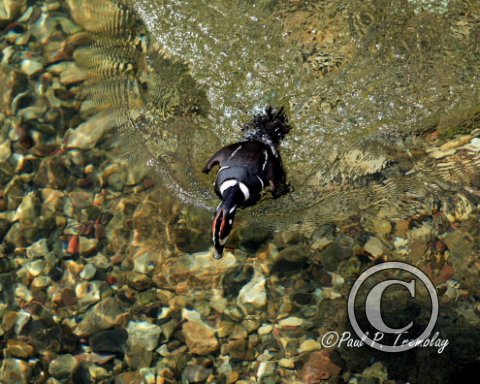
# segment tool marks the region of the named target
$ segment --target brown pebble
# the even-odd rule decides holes
[[[304,382],[306,384],[312,384],[319,383],[323,380],[327,380],[331,377],[340,374],[341,368],[334,363],[330,358],[330,356],[333,351],[334,350],[326,349],[325,350],[310,352],[308,359],[302,368],[300,372],[300,377]]]
[[[118,281],[118,279],[114,276],[112,275],[108,275],[106,279],[106,280],[109,285],[113,285],[117,283]]]
[[[79,253],[79,236],[77,235],[72,235],[69,240],[67,249],[67,253],[71,255],[78,255]]]
[[[33,355],[35,351],[34,347],[31,345],[21,340],[9,339],[7,342],[7,346],[6,351],[7,355],[9,355],[20,358],[27,358]]]
[[[66,306],[72,306],[77,304],[77,299],[73,290],[74,289],[67,288],[63,290],[61,296],[63,305]]]
[[[396,235],[400,237],[406,237],[406,235],[409,229],[409,221],[405,220],[400,220],[396,222],[395,231]]]
[[[182,327],[183,334],[185,337],[186,343],[191,353],[201,355],[206,355],[215,351],[218,349],[219,345],[217,338],[215,336],[214,330],[201,323],[194,321],[189,321],[184,323]]]
[[[117,254],[113,256],[112,255],[111,259],[110,259],[113,265],[118,265],[122,263],[124,258],[121,254]]]
[[[438,239],[435,243],[435,247],[436,251],[444,253],[446,249],[446,244],[443,242],[439,240]]]
[[[22,124],[16,128],[17,133],[19,137],[19,142],[22,147],[26,149],[30,149],[34,145],[34,141],[32,137],[31,136],[29,129],[23,124]]]
[[[105,237],[105,227],[100,223],[96,222],[94,225],[94,228],[95,238],[98,240]]]
[[[143,182],[144,188],[147,189],[153,187],[155,184],[153,180],[149,178],[145,178]]]

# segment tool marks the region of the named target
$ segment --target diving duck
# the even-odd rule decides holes
[[[215,166],[219,166],[214,186],[216,194],[221,201],[213,218],[212,227],[212,238],[215,250],[214,258],[218,259],[222,258],[225,244],[233,226],[236,210],[254,205],[261,199],[264,189],[269,189],[273,198],[278,198],[293,190],[286,180],[286,174],[279,151],[280,142],[291,129],[283,107],[278,110],[268,106],[265,111],[254,116],[253,121],[244,125],[242,129],[245,134],[243,140],[224,147],[214,154],[202,170],[208,174]]]

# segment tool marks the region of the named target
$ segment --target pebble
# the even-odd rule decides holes
[[[383,250],[383,245],[381,241],[378,238],[374,237],[370,237],[368,241],[366,242],[364,246],[364,250],[370,254],[375,257],[378,257],[382,255],[384,251]]]
[[[272,332],[273,328],[274,327],[270,324],[262,324],[258,330],[258,334],[261,335],[259,336],[266,335]]]
[[[474,243],[472,237],[469,233],[460,230],[448,232],[443,239],[447,246],[450,252],[451,258],[454,263],[461,262],[470,256],[473,251],[473,247]]]
[[[373,378],[378,379],[378,382],[383,383],[387,381],[388,379],[388,375],[387,368],[380,362],[375,362],[370,366],[364,369],[362,373],[362,378]]]
[[[465,221],[469,219],[475,211],[475,207],[474,206],[467,197],[461,194],[456,195],[457,199],[455,205],[455,220],[458,221]]]
[[[24,341],[13,339],[7,339],[7,346],[6,351],[7,355],[24,359],[27,359],[32,356],[35,352],[35,348],[29,344]]]
[[[77,362],[75,358],[70,354],[63,354],[65,355],[60,355],[51,362],[48,369],[49,374],[58,379],[66,379],[72,376],[74,371],[77,366]]]
[[[191,353],[199,355],[206,355],[215,351],[219,348],[219,343],[216,337],[213,329],[205,324],[195,321],[188,321],[182,325],[182,330],[188,347]]]
[[[84,71],[77,67],[75,63],[70,63],[68,62],[66,67],[60,74],[60,82],[65,85],[71,85],[86,80],[88,74]]]
[[[230,333],[229,338],[233,340],[244,339],[246,339],[248,335],[247,332],[242,326],[238,325],[234,325]]]
[[[97,249],[98,244],[98,240],[94,238],[88,238],[80,235],[79,240],[79,251],[80,255],[85,256],[91,255],[95,253]]]
[[[140,322],[130,321],[127,328],[128,334],[128,339],[127,343],[131,348],[137,345],[148,351],[152,351],[157,347],[162,330],[160,326],[147,322]]]
[[[324,250],[322,250],[318,257],[323,265],[327,271],[336,271],[339,265],[342,261],[350,258],[353,254],[353,241],[350,237],[344,236],[346,237],[338,237],[335,242],[326,247]]]
[[[42,191],[42,198],[43,202],[42,207],[42,211],[46,214],[55,214],[61,208],[62,204],[62,200],[64,196],[64,192],[49,188],[44,188]]]
[[[23,199],[19,207],[18,207],[12,220],[13,222],[18,221],[22,223],[31,225],[34,221],[37,216],[36,211],[39,204],[39,200],[37,196],[36,192],[29,192]]]
[[[323,238],[317,239],[315,240],[311,246],[312,249],[314,250],[321,251],[324,249],[333,242],[333,239],[325,237],[321,237]]]
[[[89,309],[84,315],[79,323],[75,326],[74,333],[80,337],[87,337],[97,331],[114,327],[124,325],[129,315],[127,307],[122,301],[115,297],[107,297]]]
[[[19,359],[9,358],[4,358],[1,364],[0,372],[1,384],[29,384],[32,371],[31,366],[25,361]]]
[[[39,276],[35,278],[31,281],[30,288],[34,289],[37,288],[39,289],[48,287],[49,286],[52,284],[52,281],[50,277],[46,276]]]
[[[279,366],[289,369],[294,369],[295,367],[295,362],[293,359],[289,358],[283,358],[279,360]]]
[[[112,375],[110,371],[104,368],[92,363],[83,363],[77,370],[74,375],[74,380],[72,380],[76,383],[80,382],[85,384],[93,382],[99,382],[108,380]],[[85,381],[81,382],[79,379],[75,380],[75,378],[79,377],[83,374]]]
[[[209,304],[212,309],[219,313],[224,313],[228,305],[228,303],[227,299],[222,296],[222,292],[220,290],[216,289],[212,289],[212,293],[211,298]]]
[[[80,273],[80,277],[86,280],[91,280],[95,275],[97,271],[97,269],[94,264],[90,263],[87,263],[84,267],[82,271]]]
[[[9,139],[5,140],[0,144],[0,163],[2,162],[6,162],[10,157],[12,153],[11,148],[11,144]]]
[[[260,379],[264,377],[272,375],[274,372],[276,364],[274,362],[262,361],[258,366],[258,368],[256,374],[257,378]]]
[[[88,342],[93,351],[99,353],[124,353],[126,342],[128,337],[128,333],[126,330],[119,328],[115,328],[113,329],[99,331],[93,334],[88,340]]]
[[[216,332],[218,336],[218,337],[223,338],[228,336],[231,332],[235,324],[229,321],[220,321],[216,326]]]
[[[311,339],[307,339],[300,344],[299,350],[301,353],[313,351],[322,349],[322,345],[318,341]]]
[[[45,261],[41,259],[38,260],[32,261],[26,264],[25,267],[31,276],[34,277],[38,276],[47,270],[47,265]]]
[[[6,23],[11,21],[18,17],[21,13],[25,11],[27,0],[2,0],[0,4],[0,26],[4,27]]]
[[[118,164],[112,164],[105,168],[99,175],[99,179],[102,186],[111,188],[115,191],[121,191],[126,183],[127,176],[125,168]]]
[[[327,349],[320,351],[315,351],[310,353],[307,360],[302,368],[300,372],[300,377],[304,382],[306,384],[310,384],[319,383],[323,380],[326,380],[330,378],[339,374],[342,369],[334,363],[330,358],[330,354],[331,354],[333,350]]]
[[[74,148],[86,150],[89,149],[93,149],[104,133],[105,129],[109,124],[105,117],[99,117],[95,118],[92,118],[81,124],[68,135],[67,148]]]
[[[155,266],[157,265],[158,259],[158,253],[154,252],[150,249],[143,248],[139,248],[133,256],[133,271],[139,273],[146,274],[154,270]]]
[[[290,328],[299,327],[303,325],[304,323],[304,319],[297,317],[293,316],[280,320],[278,323],[279,327],[282,328]]]
[[[31,314],[27,312],[23,311],[9,311],[4,314],[2,321],[3,330],[9,332],[13,327],[16,335],[20,334],[25,325],[31,320]]]
[[[267,295],[265,287],[266,281],[265,277],[259,268],[255,268],[253,277],[247,284],[242,287],[239,293],[237,300],[237,305],[242,308],[245,313],[249,313],[256,310],[266,306],[267,302]]]
[[[93,304],[99,302],[101,298],[102,292],[102,286],[106,285],[106,282],[95,281],[91,282],[87,281],[78,283],[75,287],[75,294],[78,299],[78,302],[83,305],[86,304]]]
[[[212,370],[206,368],[199,365],[188,365],[183,369],[183,374],[186,380],[190,383],[199,383],[203,382],[209,377],[212,372]]]
[[[372,219],[374,231],[376,232],[376,233],[384,235],[389,234],[392,230],[392,226],[390,222],[391,221],[380,219]]]
[[[42,63],[39,61],[27,59],[24,59],[21,64],[21,68],[22,72],[29,76],[34,76],[38,74],[43,71],[44,67]]]

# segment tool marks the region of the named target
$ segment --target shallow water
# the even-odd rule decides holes
[[[480,145],[480,4],[473,0],[264,1],[102,0],[69,0],[66,4],[50,1],[0,5],[1,80],[7,85],[0,101],[1,240],[0,257],[2,382],[145,383],[225,382],[230,383],[455,383],[478,370],[480,335],[479,299],[480,231],[478,226]],[[330,332],[354,332],[347,317],[347,294],[363,270],[393,260],[415,265],[431,279],[441,304],[435,330],[450,343],[445,349],[416,347],[407,352],[389,353],[364,346],[355,349],[345,344],[327,348],[324,337]],[[210,177],[200,173],[205,161],[221,146],[241,139],[241,126],[268,105],[285,106],[293,128],[280,149],[294,191],[278,200],[268,198],[241,213],[223,260],[214,262],[209,251],[210,213],[217,204]],[[387,324],[399,327],[413,319],[416,333],[426,324],[432,305],[424,288],[414,300],[401,289],[391,289],[381,302]]]
[[[120,110],[114,121],[126,120],[122,130],[130,142],[122,146],[129,155],[162,170],[166,185],[187,202],[212,208],[215,204],[208,179],[198,172],[215,148],[242,138],[238,129],[254,114],[269,104],[286,106],[294,129],[282,149],[296,193],[276,203],[271,202],[252,213],[264,225],[280,227],[296,222],[319,223],[343,219],[369,206],[398,206],[393,215],[406,215],[403,192],[408,189],[421,200],[439,198],[429,190],[457,189],[468,165],[442,173],[425,152],[430,146],[422,140],[437,126],[441,125],[443,141],[457,128],[444,126],[463,124],[470,133],[478,125],[478,6],[465,2],[417,2],[379,1],[300,3],[223,1],[199,3],[194,7],[187,1],[136,1],[131,4],[138,20],[129,12],[128,37],[108,28],[109,39],[122,41],[122,53],[109,58],[125,66],[128,59],[136,61],[127,75],[111,70],[106,77],[118,85],[114,107]],[[384,182],[379,191],[364,185],[374,178]],[[133,59],[134,46],[138,50],[138,36],[143,36],[143,52]],[[94,51],[101,56],[105,46],[118,44],[105,40]],[[141,130],[138,145],[132,144],[132,137],[138,137]],[[108,98],[113,97],[110,88],[105,90]],[[338,207],[342,201],[347,203],[343,210]]]

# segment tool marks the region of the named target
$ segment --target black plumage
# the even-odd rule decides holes
[[[220,166],[215,183],[215,192],[222,201],[216,211],[212,225],[212,238],[216,252],[216,258],[222,258],[224,245],[233,225],[236,208],[254,205],[260,200],[263,189],[269,188],[274,198],[278,198],[290,191],[290,186],[287,182],[285,172],[279,150],[279,143],[291,129],[283,108],[278,111],[269,106],[263,113],[255,115],[251,123],[246,123],[242,129],[245,133],[243,141],[225,146],[212,156],[202,171],[208,174],[214,166]]]

